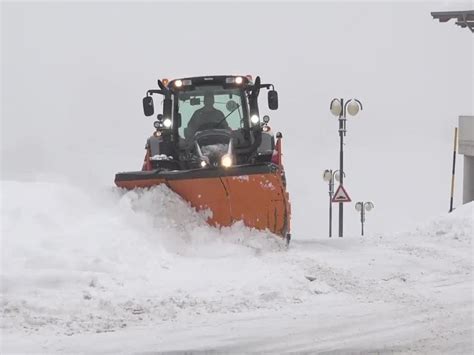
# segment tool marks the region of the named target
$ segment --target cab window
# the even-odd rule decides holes
[[[242,103],[247,101],[241,99],[244,92],[239,89],[224,89],[219,86],[203,86],[194,88],[196,90],[180,92],[178,94],[178,113],[181,114],[181,127],[178,129],[180,137],[185,138],[185,132],[193,115],[199,116],[199,110],[203,110],[205,96],[213,95],[214,101],[213,108],[222,112],[230,129],[235,130],[244,127],[244,114],[245,110],[243,110]]]

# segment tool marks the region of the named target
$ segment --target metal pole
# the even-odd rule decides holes
[[[362,203],[361,216],[361,235],[364,236],[364,228],[365,216],[365,212],[364,203]]]
[[[344,121],[343,116],[345,119],[345,110],[344,99],[341,98],[341,105],[342,109],[339,118],[339,124],[340,146],[340,162],[339,171],[340,181],[340,185],[343,186],[344,171],[343,168],[343,141],[344,125]],[[343,204],[341,201],[339,204],[339,237],[343,237]]]
[[[332,201],[331,192],[329,195],[329,236],[331,239],[332,235]]]
[[[457,138],[458,128],[456,127],[455,126],[454,143],[453,155],[452,174],[451,186],[450,205],[449,212],[452,212],[453,210],[453,197],[454,193],[455,173],[456,156],[457,144]]]
[[[333,186],[333,179],[332,170],[331,172],[331,179],[329,182],[329,236],[331,239],[332,235],[332,204]]]

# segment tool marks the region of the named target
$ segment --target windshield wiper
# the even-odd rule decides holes
[[[239,106],[241,105],[237,104],[236,108],[235,108],[227,115],[220,121],[218,123],[216,126],[217,127],[219,127],[222,122],[226,120],[229,116],[239,108],[241,107]]]

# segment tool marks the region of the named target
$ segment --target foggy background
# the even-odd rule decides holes
[[[265,83],[272,82],[279,93],[280,110],[267,110],[265,90],[261,96],[261,115],[269,114],[273,131],[282,131],[284,139],[284,159],[293,211],[293,233],[296,238],[326,237],[327,231],[328,185],[321,179],[324,169],[338,169],[338,123],[328,110],[333,97],[357,98],[363,102],[364,110],[348,120],[345,150],[345,186],[353,201],[372,200],[376,208],[367,215],[367,233],[398,231],[431,216],[447,212],[449,205],[453,135],[458,115],[473,114],[474,50],[472,33],[451,23],[441,24],[431,18],[430,11],[472,9],[472,3],[388,3],[361,2],[271,3],[2,3],[2,69],[1,168],[2,180],[65,180],[83,186],[113,186],[114,172],[139,169],[142,163],[146,138],[153,132],[152,120],[142,114],[141,100],[147,90],[156,87],[156,79],[219,74],[260,75]],[[347,235],[359,233],[359,218],[352,203],[345,206],[345,230]],[[455,206],[461,203],[462,158],[458,155]],[[337,234],[337,214],[335,209],[334,230]]]

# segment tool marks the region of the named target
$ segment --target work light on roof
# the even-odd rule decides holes
[[[236,77],[227,77],[225,81],[226,81],[227,84],[235,84],[239,85],[243,83],[243,78],[240,76]]]
[[[183,83],[182,80],[178,80],[180,79],[176,80],[174,83],[174,86],[178,88],[181,87],[182,87]]]

